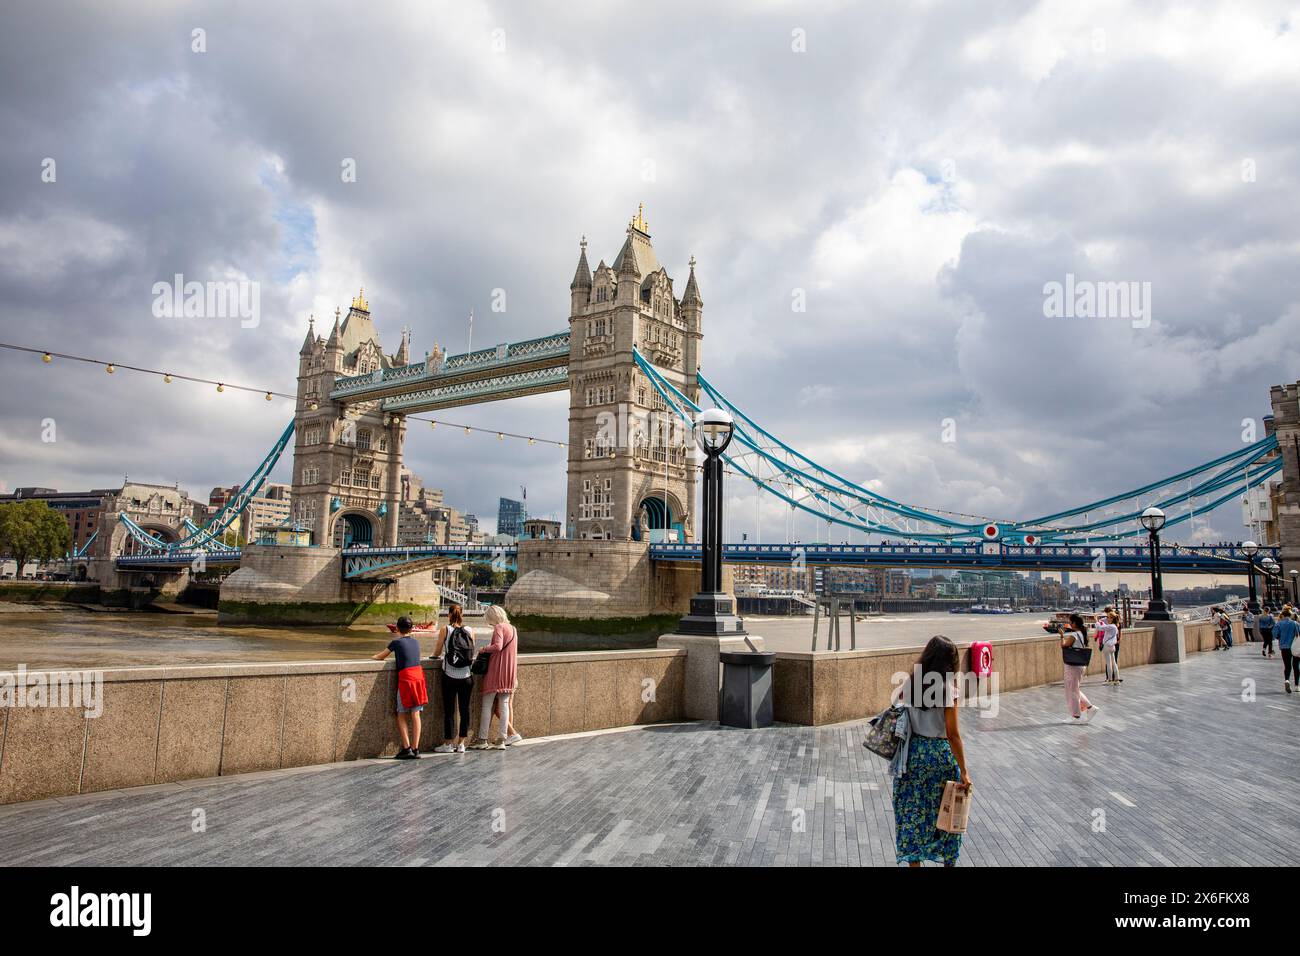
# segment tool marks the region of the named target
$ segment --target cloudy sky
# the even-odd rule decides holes
[[[1000,518],[1025,518],[1143,484],[1240,447],[1244,420],[1265,415],[1270,384],[1300,380],[1300,182],[1300,7],[1266,3],[773,3],[473,3],[77,4],[54,1],[9,6],[0,39],[0,321],[3,341],[292,392],[297,350],[313,312],[320,328],[363,285],[388,351],[410,325],[417,355],[437,342],[463,351],[471,308],[480,346],[563,329],[580,236],[589,238],[591,259],[613,260],[639,201],[679,295],[692,254],[705,304],[704,370],[740,407],[813,458],[898,500]],[[132,479],[178,482],[196,495],[243,480],[284,426],[291,409],[280,401],[0,352],[0,483],[77,490]],[[412,427],[407,462],[458,506],[494,521],[497,498],[526,484],[533,513],[562,513],[563,463],[559,450]],[[155,317],[153,284],[178,274],[201,281],[243,277],[260,283],[261,322]],[[1045,317],[1043,286],[1066,278],[1151,283],[1150,320]],[[452,420],[564,440],[567,397],[554,395],[445,413]],[[1198,521],[1197,539],[1241,538],[1236,506]],[[733,537],[752,526],[753,499],[735,499]],[[785,526],[776,502],[765,511],[766,538]],[[506,290],[506,311],[492,312],[493,289]],[[41,441],[45,419],[55,420],[57,441]]]

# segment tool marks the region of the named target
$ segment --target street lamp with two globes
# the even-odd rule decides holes
[[[1257,599],[1255,583],[1255,556],[1260,548],[1256,542],[1249,540],[1242,543],[1241,549],[1247,555],[1248,569],[1248,595],[1247,610],[1253,614],[1258,614],[1261,609]]]

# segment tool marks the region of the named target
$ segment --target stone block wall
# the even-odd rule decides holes
[[[103,671],[103,711],[90,718],[82,708],[46,707],[0,707],[0,804],[193,779],[393,755],[396,751],[395,670],[392,662],[348,661],[340,662],[138,668]],[[527,738],[683,719],[685,651],[651,650],[521,655],[513,723]],[[423,715],[421,749],[430,750],[441,741],[442,705],[436,661],[424,663],[431,696]],[[476,734],[481,699],[476,686],[470,712]]]
[[[700,564],[650,561],[649,542],[560,539],[519,541],[518,578],[507,594],[506,605],[511,614],[568,619],[635,619],[657,614],[686,614],[690,598],[699,590]],[[732,591],[732,568],[724,566],[723,586],[728,592]]]
[[[895,673],[910,673],[922,650],[917,648],[844,651],[778,652],[773,673],[773,692],[775,720],[812,726],[872,717],[888,705]],[[1056,636],[1046,635],[1042,638],[991,642],[999,692],[1061,682],[1063,675],[1060,645]],[[1121,669],[1156,663],[1155,632],[1151,627],[1125,628],[1122,636],[1119,661]],[[1186,624],[1183,637],[1188,654],[1213,649],[1213,624]],[[1104,657],[1095,651],[1086,674],[1104,674]],[[969,642],[958,642],[963,670],[970,667]],[[1241,622],[1234,623],[1234,640],[1242,641]]]

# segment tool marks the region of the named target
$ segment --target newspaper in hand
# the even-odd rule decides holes
[[[971,790],[956,781],[949,780],[945,782],[942,800],[935,827],[941,831],[955,833],[964,833],[967,828],[971,799]]]

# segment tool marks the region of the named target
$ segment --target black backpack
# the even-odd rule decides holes
[[[471,665],[473,651],[473,641],[464,627],[456,626],[449,629],[444,650],[444,662],[447,667],[460,669]]]

